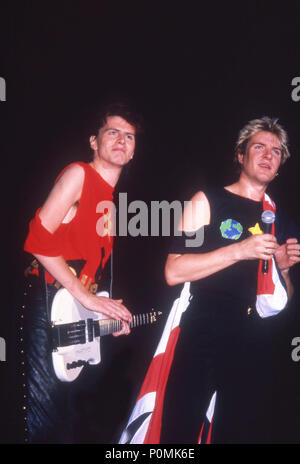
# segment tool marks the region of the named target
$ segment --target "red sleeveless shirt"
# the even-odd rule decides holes
[[[40,220],[38,209],[34,218],[29,224],[29,232],[23,249],[28,252],[48,256],[62,256],[66,261],[75,260],[83,260],[85,263],[79,276],[83,284],[88,286],[100,278],[101,272],[110,256],[113,244],[113,194],[114,188],[107,183],[89,164],[79,162],[71,164],[81,165],[85,173],[81,197],[77,209],[75,217],[69,223],[61,223],[53,235],[43,227]],[[53,277],[48,275],[47,280],[50,284],[54,281]],[[62,175],[69,165],[60,174],[57,179]]]

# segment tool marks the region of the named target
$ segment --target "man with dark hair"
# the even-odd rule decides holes
[[[88,310],[101,313],[106,317],[122,321],[122,329],[113,335],[128,334],[131,314],[122,301],[95,295],[105,266],[110,256],[113,244],[112,211],[99,212],[99,202],[112,202],[114,189],[124,168],[134,156],[136,133],[141,129],[139,119],[125,103],[115,103],[104,107],[96,130],[89,140],[94,157],[90,163],[76,162],[66,167],[59,176],[48,197],[31,222],[24,249],[33,255],[36,259],[26,273],[27,279],[25,292],[24,315],[25,322],[23,360],[25,368],[23,373],[25,440],[32,443],[51,443],[72,442],[68,403],[68,385],[63,385],[56,378],[48,359],[51,353],[51,340],[49,334],[48,306],[58,286],[62,286]]]
[[[237,145],[236,155],[241,171],[238,181],[224,188],[197,192],[185,209],[180,226],[183,235],[176,237],[167,259],[165,270],[166,280],[170,286],[191,281],[191,293],[193,297],[189,306],[181,318],[181,329],[167,386],[163,415],[161,443],[197,443],[210,400],[217,391],[217,406],[224,393],[232,391],[234,385],[239,394],[243,394],[242,385],[246,385],[247,379],[243,378],[241,368],[251,354],[251,341],[255,332],[257,313],[264,318],[275,314],[286,306],[287,296],[291,297],[293,290],[289,275],[289,268],[300,260],[300,246],[296,238],[287,236],[284,245],[279,246],[273,228],[265,234],[261,218],[263,210],[275,211],[275,205],[265,192],[270,182],[274,179],[280,166],[289,156],[286,133],[276,120],[265,117],[248,123],[240,133]],[[204,244],[197,249],[187,247],[185,233],[189,234],[204,227]],[[263,261],[269,263],[266,272],[262,266]],[[251,442],[252,435],[242,438]],[[232,443],[237,437],[231,437]]]
[[[143,132],[143,126],[144,124],[142,116],[129,101],[127,103],[126,99],[122,99],[103,104],[96,112],[91,123],[91,128],[94,132],[98,132],[101,128],[107,122],[107,118],[113,116],[119,116],[125,120],[135,128],[135,133],[138,134]]]

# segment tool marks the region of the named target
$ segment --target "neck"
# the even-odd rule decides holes
[[[90,164],[101,176],[107,183],[113,187],[115,187],[118,181],[122,171],[122,167],[117,166],[113,166],[107,163],[106,163],[102,160],[96,160],[94,159]]]
[[[231,192],[246,198],[256,201],[262,201],[265,192],[267,187],[267,184],[260,183],[254,180],[252,180],[246,177],[242,173],[238,181],[230,186],[224,187]]]

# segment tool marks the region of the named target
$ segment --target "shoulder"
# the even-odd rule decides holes
[[[196,203],[198,202],[204,204],[208,203],[208,199],[206,193],[203,191],[197,191],[193,196],[190,201]]]
[[[61,183],[59,184],[66,183],[83,183],[85,175],[86,169],[84,163],[78,163],[73,163],[69,165],[64,168],[56,179],[56,184]]]
[[[85,177],[85,171],[84,166],[80,163],[73,163],[65,167],[59,175],[56,180],[50,196],[55,196],[59,201],[65,199],[68,201],[71,199],[75,202],[80,199],[84,183]]]
[[[208,225],[210,222],[210,205],[208,199],[204,191],[197,191],[193,196],[189,202],[185,206],[182,219],[180,224],[179,229],[187,232],[191,232],[197,230],[205,225]]]

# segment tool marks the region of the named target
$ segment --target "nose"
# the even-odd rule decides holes
[[[267,147],[265,147],[264,153],[264,157],[268,158],[272,158],[272,152],[271,148]]]
[[[125,142],[125,134],[122,134],[120,131],[118,134],[118,142],[124,144]]]

